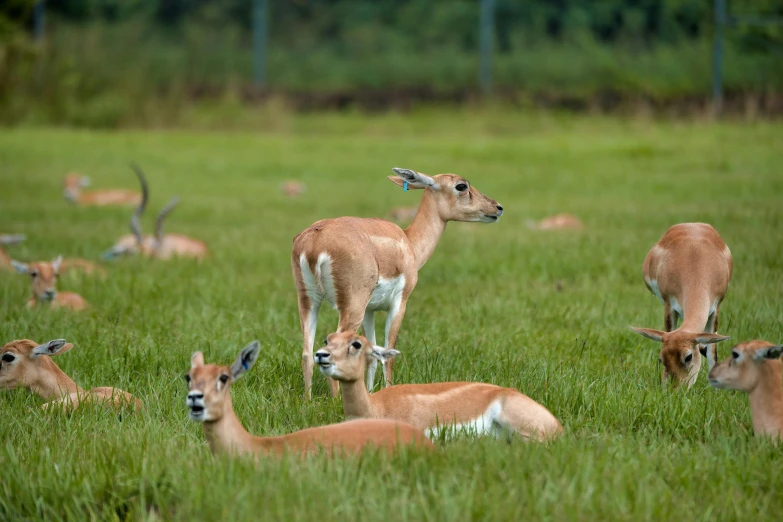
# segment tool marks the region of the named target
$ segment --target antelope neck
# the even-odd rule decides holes
[[[418,269],[425,264],[434,251],[446,227],[446,221],[440,217],[434,195],[431,188],[426,188],[416,214],[409,227],[404,230],[414,252]]]
[[[40,356],[45,358],[40,362],[45,367],[44,371],[39,372],[38,378],[30,384],[29,388],[35,393],[45,399],[62,398],[68,396],[73,393],[81,393],[84,391],[47,356]]]
[[[347,419],[360,418],[371,418],[375,417],[373,414],[374,409],[372,403],[371,398],[363,379],[348,382],[342,381],[341,383],[344,412]]]
[[[259,453],[282,452],[284,444],[280,437],[256,437],[248,433],[234,412],[230,396],[228,396],[224,405],[224,413],[222,418],[217,421],[203,423],[203,429],[212,453]]]
[[[751,410],[754,430],[755,434],[783,435],[783,374],[779,365],[763,364],[761,369],[762,377],[759,383],[749,394],[749,399]]]

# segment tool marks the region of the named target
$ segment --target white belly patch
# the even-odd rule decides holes
[[[401,299],[403,290],[405,285],[405,276],[401,274],[398,276],[390,279],[380,278],[373,292],[369,302],[366,308],[367,311],[388,311],[398,306]]]
[[[438,440],[442,438],[450,439],[457,435],[479,436],[492,435],[496,437],[500,436],[502,432],[502,428],[497,421],[500,415],[502,408],[502,404],[497,400],[492,402],[483,415],[464,423],[454,423],[450,424],[444,423],[429,427],[425,431],[425,435],[432,440]]]

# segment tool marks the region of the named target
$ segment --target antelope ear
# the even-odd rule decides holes
[[[663,336],[665,332],[658,330],[651,329],[645,328],[639,328],[630,326],[629,328],[637,333],[642,336],[655,341],[659,342],[663,342]]]
[[[53,268],[55,273],[58,273],[63,260],[62,255],[59,255],[56,259],[51,262]]]
[[[435,189],[439,188],[434,179],[424,174],[413,171],[409,169],[397,168],[391,169],[396,173],[398,177],[393,176],[389,176],[388,179],[399,186],[405,188],[407,183],[407,189],[423,189],[429,187]]]
[[[13,260],[12,259],[11,263],[18,273],[23,274],[27,274],[29,271],[29,266],[30,265]]]
[[[730,339],[730,336],[723,336],[707,332],[704,332],[694,337],[694,342],[701,344],[712,344],[724,341]]]
[[[378,360],[382,363],[384,363],[401,354],[398,350],[392,349],[387,349],[380,346],[373,345],[372,349],[371,356],[372,357]]]
[[[245,347],[241,351],[237,358],[231,367],[232,378],[235,380],[240,377],[250,369],[256,361],[258,357],[260,349],[260,345],[259,341],[255,340]]]
[[[32,355],[37,356],[45,355],[50,356],[58,355],[67,351],[73,348],[73,344],[69,343],[64,339],[56,339],[40,345],[33,349]]]
[[[192,355],[191,360],[191,369],[196,368],[202,366],[204,366],[204,357],[202,352],[196,352]]]
[[[753,356],[754,360],[765,359],[779,359],[783,353],[783,345],[774,346],[766,347],[756,350]]]

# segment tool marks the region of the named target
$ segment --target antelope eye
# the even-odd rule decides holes
[[[732,358],[735,360],[737,360],[739,357],[740,356],[739,352],[735,351],[732,351]]]
[[[693,354],[692,353],[688,353],[683,360],[686,364],[691,362],[693,358]]]
[[[219,378],[219,379],[222,384],[226,384],[229,379],[229,376],[225,374],[222,374]]]
[[[12,362],[15,360],[15,356],[13,354],[7,353],[2,356],[2,361],[8,363]]]
[[[458,183],[455,187],[456,190],[460,192],[467,190],[468,186],[466,183]]]
[[[357,349],[361,349],[362,346],[361,342],[357,341],[355,341],[350,345],[354,348]]]
[[[185,381],[189,383],[191,380],[191,378],[189,374],[185,374],[184,377]]]

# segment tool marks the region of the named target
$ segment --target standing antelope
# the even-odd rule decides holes
[[[709,373],[709,381],[712,386],[719,389],[739,390],[748,393],[753,422],[754,433],[758,436],[769,436],[775,438],[783,437],[783,364],[780,359],[783,349],[783,345],[774,345],[766,341],[756,340],[739,344],[733,347],[731,357],[714,366]]]
[[[139,221],[147,206],[149,195],[148,185],[142,170],[133,164],[132,167],[140,182],[142,190],[142,200],[131,216],[130,227],[134,234],[122,236],[111,249],[104,253],[103,257],[108,260],[121,255],[128,255],[140,253],[144,256],[162,260],[168,260],[175,256],[190,257],[198,259],[204,258],[208,253],[208,248],[204,242],[179,234],[164,234],[162,229],[164,221],[178,203],[178,196],[173,197],[170,201],[159,213],[156,218],[154,236],[143,235]]]
[[[212,364],[205,365],[202,352],[197,352],[192,357],[190,370],[185,376],[189,389],[186,401],[191,419],[202,423],[205,435],[213,453],[233,453],[255,455],[281,454],[287,451],[298,453],[311,453],[324,449],[328,451],[341,450],[351,453],[358,453],[370,445],[390,451],[402,445],[415,444],[424,447],[433,447],[421,431],[407,424],[391,421],[369,421],[365,420],[333,424],[304,430],[277,437],[255,437],[246,431],[233,410],[230,388],[235,381],[248,371],[257,359],[260,346],[257,340],[242,350],[231,367]]]
[[[65,410],[71,410],[77,408],[81,402],[96,402],[114,407],[133,405],[138,412],[142,406],[141,402],[130,394],[122,390],[109,387],[101,387],[86,391],[81,388],[57,366],[51,358],[72,349],[73,345],[63,339],[53,340],[40,345],[33,341],[25,339],[9,342],[0,349],[0,389],[14,389],[23,387],[50,401],[43,405],[44,409],[60,407]]]
[[[77,293],[71,292],[57,292],[56,283],[62,258],[61,256],[51,262],[36,262],[27,264],[11,260],[18,273],[30,275],[33,295],[27,302],[27,308],[34,308],[39,301],[47,303],[53,308],[65,308],[77,311],[84,310],[88,305],[85,299]]]
[[[21,234],[17,234],[13,235],[0,235],[0,268],[13,268],[12,260],[11,258],[4,249],[3,246],[16,244],[25,240],[25,235]]]
[[[89,178],[75,173],[70,173],[65,177],[64,184],[64,198],[71,203],[83,206],[127,206],[138,205],[142,199],[142,195],[136,191],[125,189],[109,189],[97,190],[89,192],[82,192],[82,188],[89,185]]]
[[[318,221],[294,238],[292,254],[292,269],[297,291],[300,322],[303,335],[302,367],[307,399],[311,396],[313,365],[313,347],[320,305],[324,299],[339,311],[338,332],[355,331],[361,326],[366,337],[375,344],[374,312],[386,310],[385,347],[394,348],[405,312],[407,301],[416,284],[419,270],[432,254],[449,221],[470,221],[490,223],[497,221],[503,212],[503,207],[471,186],[465,178],[452,174],[442,174],[431,177],[411,170],[395,168],[396,176],[388,176],[392,182],[405,189],[424,189],[418,212],[409,227],[404,230],[389,221],[373,218],[342,217]],[[372,390],[377,362],[372,360],[367,375],[368,388]],[[392,362],[383,367],[386,386],[392,383]],[[338,394],[338,382],[329,379],[332,397]]]
[[[690,387],[696,381],[701,365],[700,345],[707,345],[709,369],[717,358],[715,343],[727,340],[729,337],[717,335],[719,307],[726,294],[732,274],[733,264],[730,250],[713,227],[703,223],[685,223],[672,226],[650,250],[643,264],[643,275],[646,287],[664,303],[664,315],[665,331],[631,327],[634,331],[647,338],[664,343],[660,352],[660,360],[663,365],[662,380],[669,378],[676,382],[685,383]],[[680,316],[683,320],[681,327],[676,328]]]
[[[424,384],[410,384],[387,387],[371,395],[363,381],[367,358],[373,358],[385,364],[400,353],[396,350],[374,346],[366,337],[347,331],[328,335],[325,346],[315,353],[316,361],[322,373],[342,383],[343,406],[346,418],[386,418],[408,423],[427,432],[431,438],[438,437],[442,429],[466,429],[481,435],[492,434],[496,436],[506,433],[517,433],[527,439],[543,440],[557,437],[563,430],[559,422],[545,407],[513,388],[504,388],[486,383],[455,382]]]

